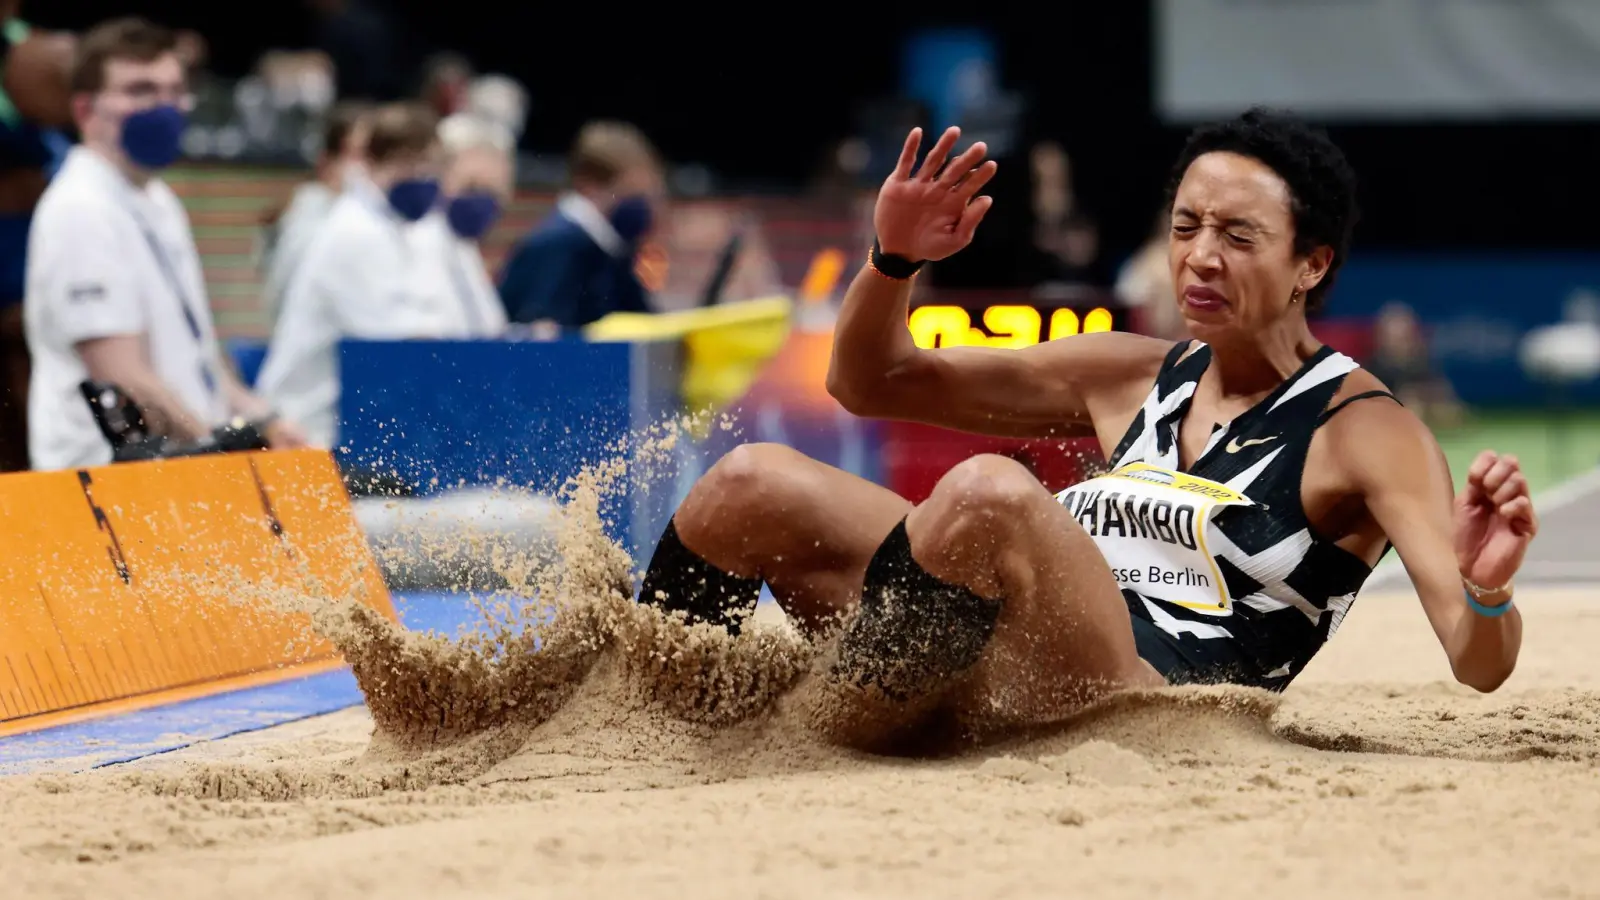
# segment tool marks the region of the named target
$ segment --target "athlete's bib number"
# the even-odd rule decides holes
[[[1091,479],[1059,493],[1057,497],[1094,539],[1122,588],[1206,613],[1222,615],[1231,611],[1231,598],[1206,542],[1211,518],[1222,507],[1254,504],[1249,498],[1219,483],[1143,463],[1131,463],[1103,476]]]

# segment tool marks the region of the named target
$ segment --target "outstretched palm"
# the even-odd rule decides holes
[[[992,198],[976,194],[998,169],[995,161],[984,161],[986,146],[979,141],[946,165],[947,158],[959,138],[959,128],[947,129],[929,152],[922,165],[913,172],[922,135],[920,127],[910,131],[895,169],[881,188],[873,217],[881,251],[915,261],[944,259],[969,244],[978,225],[992,204]]]

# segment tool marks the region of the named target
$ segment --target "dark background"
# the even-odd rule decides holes
[[[412,63],[439,49],[459,50],[481,70],[508,73],[528,86],[533,105],[524,146],[535,152],[560,153],[582,121],[599,116],[627,118],[645,129],[674,163],[704,162],[731,187],[748,190],[799,190],[830,145],[851,134],[863,105],[897,90],[900,38],[914,28],[974,24],[992,29],[1001,42],[1006,87],[1023,92],[1031,102],[1026,128],[1030,137],[1059,139],[1072,155],[1079,196],[1101,222],[1105,248],[1116,255],[1131,249],[1147,234],[1184,129],[1162,125],[1152,113],[1151,11],[1139,0],[1061,3],[1046,7],[1011,6],[992,19],[865,3],[850,6],[773,4],[691,8],[508,4],[474,0],[391,0],[387,4],[406,31]],[[1331,129],[1362,177],[1364,218],[1357,246],[1399,250],[1594,249],[1600,234],[1595,168],[1600,164],[1600,122],[1545,121],[1528,123],[1342,125]],[[266,3],[142,2],[136,11],[169,25],[197,29],[209,39],[215,72],[242,75],[265,49],[310,47],[315,19],[297,0]],[[130,10],[126,2],[26,2],[23,16],[39,25],[78,28]]]

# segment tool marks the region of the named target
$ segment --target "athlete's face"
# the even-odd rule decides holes
[[[1176,192],[1172,212],[1169,259],[1177,301],[1195,336],[1220,328],[1261,328],[1296,309],[1303,310],[1305,294],[1325,276],[1332,254],[1331,248],[1319,248],[1306,256],[1296,256],[1289,188],[1271,168],[1252,158],[1225,152],[1215,152],[1199,156],[1189,167]]]

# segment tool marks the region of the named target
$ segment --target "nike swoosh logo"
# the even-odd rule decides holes
[[[1267,443],[1271,441],[1276,440],[1278,436],[1272,436],[1267,438],[1257,439],[1250,439],[1241,442],[1237,437],[1231,440],[1225,447],[1226,451],[1231,454],[1235,454],[1247,447]]]

